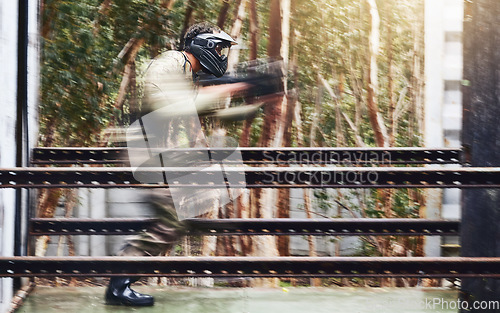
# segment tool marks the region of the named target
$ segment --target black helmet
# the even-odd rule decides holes
[[[217,77],[221,77],[226,72],[228,64],[227,54],[231,45],[235,45],[237,43],[226,33],[222,31],[218,33],[204,33],[198,35],[191,40],[189,51],[198,59],[204,71],[214,75]]]

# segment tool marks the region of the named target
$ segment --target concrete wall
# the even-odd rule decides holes
[[[18,37],[18,1],[0,1],[0,97],[1,101],[0,120],[0,167],[16,167],[16,119],[17,109]],[[29,107],[28,118],[32,126],[29,131],[30,145],[33,146],[34,139],[37,135],[37,111],[39,66],[38,65],[38,1],[30,0],[29,13],[30,22],[28,27],[29,37],[28,51],[29,55],[28,66],[28,103]],[[0,256],[13,256],[15,247],[14,243],[16,195],[16,191],[12,189],[0,189]],[[0,312],[5,312],[10,305],[13,293],[13,279],[1,278],[0,283]],[[26,197],[22,203],[27,204]],[[23,195],[28,194],[24,191]]]
[[[426,0],[425,25],[425,56],[426,61],[425,68],[426,79],[425,122],[425,129],[424,138],[426,147],[461,147],[462,109],[462,101],[461,84],[463,68],[463,47],[462,40],[464,9],[464,0]],[[460,189],[446,189],[444,190],[427,190],[427,218],[433,218],[455,219],[460,218]],[[425,252],[427,256],[438,256],[442,254],[457,254],[458,238],[454,237],[427,237],[426,241]]]
[[[0,8],[0,93],[2,101],[2,109],[0,115],[0,167],[14,167],[16,154],[15,143],[16,110],[17,70],[17,1],[0,1]],[[15,191],[11,189],[0,189],[0,256],[12,256],[14,252],[14,223]],[[12,279],[0,278],[0,312],[5,312],[10,304],[13,292]]]
[[[328,256],[343,255],[351,255],[359,253],[362,246],[361,240],[355,236],[341,236],[337,237],[327,236],[315,236],[316,248],[318,255]],[[290,189],[290,218],[296,218],[303,219],[307,218],[304,206],[304,202],[303,189]],[[336,206],[323,211],[319,210],[317,201],[313,195],[312,190],[309,190],[313,209],[317,214],[313,214],[312,218],[317,219],[321,219],[327,216],[340,216],[346,218],[352,218],[351,212],[341,209]],[[305,256],[309,255],[309,244],[307,236],[290,236],[290,249],[292,255],[301,255]],[[348,195],[353,191],[350,189],[331,189],[327,191],[331,200],[336,198],[340,195],[346,195],[346,199],[349,198],[348,202],[342,201],[349,207],[358,206],[356,198]]]
[[[154,216],[142,199],[145,191],[141,189],[83,189],[78,189],[78,202],[74,210],[73,215],[80,218],[90,218],[94,219],[111,218],[153,217]],[[85,256],[106,256],[116,254],[123,244],[126,236],[108,236],[95,235],[91,236],[73,236],[72,238],[75,245],[75,251],[76,255]],[[48,246],[46,255],[51,256],[61,255],[66,256],[69,254],[66,238],[57,236],[53,236]],[[56,210],[56,216],[66,216],[61,202],[61,206]]]

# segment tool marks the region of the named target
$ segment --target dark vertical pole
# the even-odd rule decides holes
[[[500,166],[500,37],[500,0],[476,0],[466,2],[464,29],[464,74],[463,101],[464,109],[463,142],[470,165],[477,166],[496,167]],[[472,189],[463,191],[463,204],[461,234],[462,255],[468,257],[500,257],[500,189]],[[500,297],[500,279],[471,278],[462,280],[462,300],[469,302],[471,310],[461,310],[465,312],[500,312],[499,308],[495,308],[483,310],[475,310],[471,308],[473,301],[498,301]]]
[[[16,167],[27,166],[26,157],[28,154],[28,127],[27,123],[28,95],[28,4],[29,0],[18,0],[18,53],[17,84],[16,142]],[[23,202],[28,199],[23,199],[23,195],[26,191],[16,188],[15,234],[14,241],[14,255],[18,256],[25,255],[26,251],[25,230],[26,221],[25,206]],[[14,285],[18,285],[18,280]]]

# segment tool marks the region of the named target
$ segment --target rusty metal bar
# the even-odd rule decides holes
[[[236,149],[241,153],[241,160],[231,160],[251,164],[326,164],[349,165],[378,164],[392,165],[397,164],[456,164],[461,162],[461,149],[441,148],[433,149],[416,147],[400,148],[295,148],[288,147],[282,148],[257,148],[237,147],[239,148],[170,149],[174,151],[181,152],[187,155],[200,152],[209,152],[212,157],[224,156],[232,153]],[[113,164],[128,165],[128,154],[126,148],[100,148],[96,147],[84,148],[77,147],[73,148],[67,147],[60,148],[52,147],[34,148],[32,164],[43,165],[99,164]]]
[[[460,222],[456,220],[399,219],[387,219],[359,218],[357,219],[234,219],[189,219],[184,221],[187,227],[187,235],[304,235],[327,236],[363,236],[367,235],[382,236],[394,235],[401,236],[441,236],[458,235]],[[157,220],[140,218],[133,219],[111,218],[97,220],[70,218],[38,218],[30,220],[29,235],[126,235],[136,233],[144,230]]]
[[[55,147],[40,147],[32,149],[32,158],[31,163],[38,165],[60,165],[83,164],[117,164],[124,165],[128,164],[128,154],[126,148],[111,148],[93,147],[89,148],[73,147],[63,147],[59,148]]]
[[[273,257],[269,258],[257,257],[97,257],[0,257],[0,277],[89,276],[99,277],[123,275],[186,277],[446,277],[450,278],[461,277],[485,277],[500,278],[500,258],[485,258],[441,257],[437,258],[423,257],[402,258],[396,257]]]
[[[29,222],[29,235],[35,236],[48,235],[128,235],[137,233],[145,230],[152,224],[157,221],[157,219],[149,218],[112,218],[100,219],[68,218],[32,218]]]
[[[455,168],[375,167],[224,167],[224,173],[227,181],[234,182],[230,188],[500,188],[500,168]],[[220,168],[209,167],[205,168],[149,168],[139,169],[134,173],[132,168],[102,168],[90,167],[78,168],[74,167],[66,168],[35,168],[6,168],[0,169],[0,188],[127,188],[131,187],[150,188],[180,187],[185,188],[224,188],[229,187],[224,182],[212,181],[220,172]],[[190,183],[180,183],[174,180],[168,184],[164,181],[148,184],[138,182],[133,175],[155,176],[160,177],[166,172],[177,177],[190,178]]]
[[[234,235],[312,235],[324,236],[326,235],[337,236],[388,235],[403,235],[407,236],[418,235],[458,235],[460,222],[456,220],[399,219],[354,218],[343,218],[341,219],[190,219],[186,220],[191,234]]]

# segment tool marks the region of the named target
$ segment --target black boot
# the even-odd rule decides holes
[[[143,306],[150,306],[154,305],[154,299],[152,296],[139,293],[135,291],[130,288],[130,284],[137,281],[129,277],[112,277],[106,290],[105,296],[106,304],[111,305]]]

